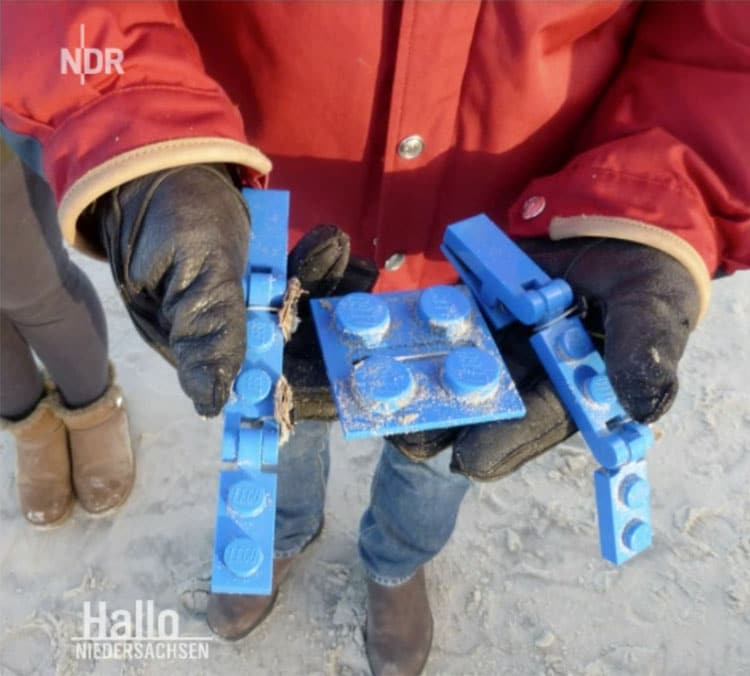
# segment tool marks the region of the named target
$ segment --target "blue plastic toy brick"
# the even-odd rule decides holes
[[[312,300],[311,308],[344,435],[348,439],[387,435],[521,417],[526,413],[523,403],[471,294],[464,286],[437,286],[420,291],[379,294],[352,293],[344,297]]]
[[[562,280],[552,280],[528,257],[486,216],[480,215],[451,225],[446,230],[441,250],[454,267],[464,282],[473,292],[493,328],[498,329],[517,320],[528,325],[538,324],[560,315],[573,303],[572,289]]]
[[[269,471],[278,462],[279,428],[274,418],[274,395],[276,384],[281,374],[284,342],[277,315],[286,289],[287,231],[289,196],[285,191],[265,191],[244,189],[243,194],[252,214],[252,227],[247,268],[243,283],[247,307],[247,349],[243,366],[235,381],[232,394],[224,410],[224,426],[221,457],[224,462],[233,464],[234,468],[220,473],[211,584],[212,592],[238,594],[271,594],[272,580],[276,494],[276,475]]]
[[[624,562],[650,546],[652,541],[649,501],[650,492],[645,460],[627,463],[615,470],[600,468],[594,474],[597,510],[600,526],[599,530],[601,550],[603,557],[617,564]],[[604,528],[600,527],[602,523],[608,526]]]
[[[559,395],[596,459],[604,467],[596,472],[597,507],[602,555],[617,565],[651,545],[651,536],[648,502],[649,490],[644,457],[654,439],[649,427],[630,420],[619,403],[607,375],[604,363],[578,317],[566,316],[573,299],[572,291],[564,280],[552,280],[486,216],[480,215],[447,227],[442,250],[472,289],[490,321],[496,327],[504,326],[516,318],[523,323],[537,328],[531,342]],[[630,499],[623,500],[619,490],[632,474],[638,477],[638,484]]]
[[[565,317],[540,330],[531,337],[531,342],[566,408],[578,427],[596,459],[603,466],[595,474],[595,485],[602,556],[616,564],[620,564],[649,546],[651,542],[645,455],[653,443],[653,434],[649,427],[629,420],[618,401],[610,382],[602,359],[580,321],[577,317]],[[619,479],[628,474],[633,467],[640,467],[640,494],[644,495],[645,505],[639,504],[633,515],[633,524],[627,516],[629,504],[618,499]],[[631,527],[637,525],[636,533]]]

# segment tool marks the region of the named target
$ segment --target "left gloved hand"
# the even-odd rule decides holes
[[[664,414],[673,403],[678,389],[677,366],[699,315],[699,297],[696,285],[687,269],[673,257],[653,248],[627,241],[604,238],[577,238],[557,241],[541,238],[520,241],[519,245],[551,277],[565,279],[587,308],[583,321],[602,351],[610,379],[624,409],[638,422],[653,422]],[[414,460],[429,457],[449,444],[453,444],[453,469],[480,480],[498,480],[573,434],[577,428],[566,411],[528,341],[530,328],[515,324],[499,332],[496,340],[527,408],[525,418],[466,427],[451,434],[444,431],[420,433],[425,441],[419,445],[417,435],[400,435],[390,439]]]

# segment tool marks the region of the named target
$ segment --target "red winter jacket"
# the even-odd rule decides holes
[[[245,166],[247,183],[263,184],[273,161],[273,186],[292,190],[292,242],[316,222],[335,222],[351,233],[356,254],[374,256],[382,267],[380,289],[404,288],[455,279],[438,250],[445,224],[483,211],[515,236],[605,235],[647,243],[670,253],[690,268],[707,304],[709,277],[720,267],[729,272],[750,266],[750,3],[495,2],[184,2],[20,3],[2,2],[2,119],[5,137],[28,157],[36,155],[60,202],[60,222],[68,240],[85,245],[75,225],[82,210],[99,195],[122,182],[158,169],[193,162],[225,161]],[[86,74],[71,73],[71,57],[82,45],[122,55],[121,64]]]

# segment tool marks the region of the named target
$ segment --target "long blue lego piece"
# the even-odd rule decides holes
[[[558,394],[596,459],[603,466],[595,474],[596,499],[602,557],[619,565],[652,544],[645,455],[653,442],[653,433],[648,426],[630,420],[619,403],[610,382],[602,359],[578,317],[564,317],[534,334],[530,340]],[[620,479],[632,473],[626,468],[639,467],[641,493],[646,492],[642,503],[630,505],[621,500],[617,489]],[[625,518],[630,512],[638,529],[636,536],[632,530],[631,519]]]
[[[631,421],[619,403],[608,377],[604,363],[579,319],[565,314],[573,299],[572,291],[564,280],[552,280],[484,214],[448,226],[442,249],[475,293],[480,304],[492,323],[497,327],[506,325],[515,317],[525,324],[536,326],[531,342],[559,396],[598,462],[604,467],[594,475],[602,557],[619,564],[651,545],[651,528],[648,501],[649,489],[645,461],[645,453],[654,441],[650,427]],[[637,477],[637,490],[633,488],[629,501],[620,494],[621,486]]]
[[[277,309],[281,304],[286,287],[287,240],[289,200],[288,192],[244,189],[243,195],[253,216],[247,268],[243,281],[247,307],[247,347],[244,364],[234,383],[233,392],[225,408],[221,458],[235,467],[220,473],[212,570],[211,590],[218,593],[268,595],[272,589],[276,494],[276,475],[269,470],[278,463],[279,429],[274,417],[274,391],[282,370],[284,339],[278,323]]]
[[[463,425],[523,416],[525,409],[509,373],[470,293],[465,287],[437,286],[425,290],[380,294],[353,293],[343,297],[312,300],[311,308],[344,435],[347,439],[378,436]]]

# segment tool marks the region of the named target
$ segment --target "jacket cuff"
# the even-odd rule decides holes
[[[681,263],[690,273],[697,287],[700,302],[699,321],[704,317],[709,304],[711,288],[711,279],[709,271],[703,258],[688,241],[666,229],[643,222],[626,218],[593,215],[587,216],[553,217],[550,222],[549,235],[551,239],[558,240],[576,237],[604,237],[631,241],[657,249],[671,256]]]
[[[78,229],[79,218],[84,210],[98,198],[119,185],[154,172],[179,166],[201,163],[224,163],[238,165],[245,168],[251,174],[267,175],[272,167],[270,160],[256,148],[235,140],[218,137],[198,137],[177,139],[149,144],[113,157],[87,172],[72,184],[63,196],[58,209],[58,217],[64,238],[72,245],[85,253],[101,257],[100,246],[86,237],[85,229]]]

